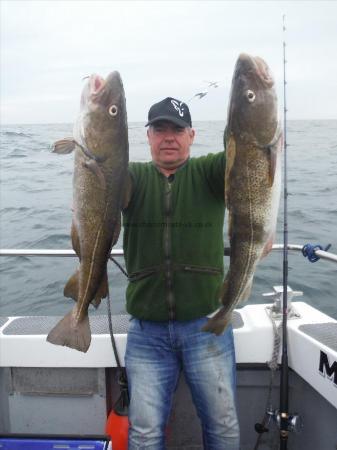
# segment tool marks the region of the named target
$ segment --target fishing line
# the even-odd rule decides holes
[[[283,149],[284,153],[284,189],[283,193],[284,207],[283,240],[283,293],[282,316],[282,353],[281,362],[280,385],[280,408],[279,412],[280,434],[280,450],[286,450],[287,446],[289,429],[289,412],[288,408],[289,398],[289,388],[288,384],[289,380],[288,357],[287,332],[288,294],[287,296],[288,286],[288,209],[287,198],[288,198],[287,183],[287,122],[286,75],[286,52],[285,33],[286,29],[285,24],[285,15],[283,15],[283,111],[284,133]]]

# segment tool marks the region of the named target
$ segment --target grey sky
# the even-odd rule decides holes
[[[149,105],[166,96],[173,96],[186,101],[195,93],[206,88],[205,80],[218,80],[221,86],[211,89],[206,97],[190,101],[193,120],[225,120],[230,84],[235,61],[241,51],[264,57],[275,75],[280,98],[282,93],[282,15],[286,14],[287,30],[286,34],[287,48],[288,105],[290,119],[337,119],[337,1],[295,1],[291,2],[267,1],[169,1],[109,1],[51,0],[29,1],[1,0],[1,123],[32,123],[73,122],[78,110],[83,77],[95,72],[105,76],[112,70],[119,70],[125,86],[129,121],[145,121]]]

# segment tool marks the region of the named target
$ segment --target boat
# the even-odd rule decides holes
[[[46,342],[46,335],[61,317],[51,316],[0,317],[0,450],[61,449],[114,449],[106,432],[107,418],[120,394],[118,365],[112,348],[107,314],[91,316],[92,341],[87,354]],[[289,406],[290,410],[288,448],[295,450],[332,450],[337,448],[337,321],[300,299],[293,300],[301,294],[288,287],[288,319],[287,324],[289,375]],[[275,286],[272,292],[266,294],[264,304],[250,304],[234,310],[233,321],[237,366],[237,400],[241,434],[241,450],[278,448],[280,415],[278,411],[280,393],[280,332],[283,286]],[[185,381],[182,375],[177,389],[167,433],[167,449],[202,449],[201,428]],[[129,315],[111,316],[113,332],[120,361],[123,366],[129,319]],[[0,256],[63,257],[75,256],[74,250],[10,250],[2,249]],[[337,255],[315,247],[314,256],[337,264]],[[289,244],[288,251],[302,252],[303,246]],[[112,257],[123,256],[122,250],[112,250]],[[272,246],[274,251],[282,250],[282,244]]]

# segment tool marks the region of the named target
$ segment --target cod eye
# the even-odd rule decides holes
[[[255,92],[251,90],[247,90],[245,94],[247,98],[247,99],[250,103],[254,102],[254,101],[256,97]]]
[[[110,115],[114,117],[115,116],[116,116],[118,112],[118,107],[116,105],[112,105],[110,106],[108,111]]]

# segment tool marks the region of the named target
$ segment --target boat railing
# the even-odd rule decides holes
[[[26,249],[0,249],[0,256],[7,256],[46,257],[75,257],[76,255],[75,251],[71,249],[41,249],[30,248]],[[318,258],[330,261],[337,263],[337,255],[327,251],[318,248],[313,252]],[[288,244],[288,250],[302,253],[303,245]],[[111,254],[112,257],[121,257],[125,254],[122,249],[112,249]],[[283,244],[274,244],[272,248],[273,251],[278,251],[283,250],[284,247]],[[224,252],[225,257],[230,255],[230,247],[225,247]]]

